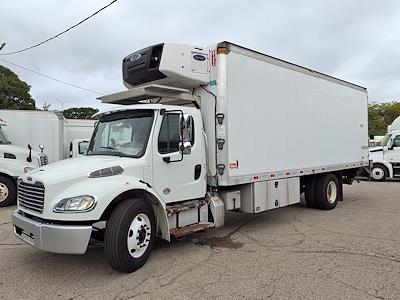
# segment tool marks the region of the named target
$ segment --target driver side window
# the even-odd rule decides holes
[[[393,147],[400,147],[400,135],[398,135],[394,138],[393,143]]]
[[[179,150],[179,144],[181,140],[180,133],[180,114],[174,114],[170,113],[164,115],[160,130],[158,141],[158,150],[160,154],[166,154],[180,151]]]

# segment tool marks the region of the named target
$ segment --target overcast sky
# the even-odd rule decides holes
[[[59,79],[107,94],[125,89],[122,84],[121,63],[123,57],[134,51],[159,42],[174,42],[205,46],[225,40],[367,87],[370,101],[386,102],[400,99],[400,1],[352,0],[266,1],[221,1],[213,0],[194,1],[156,0],[150,1],[120,0],[87,22],[57,39],[37,48],[24,53],[0,57]],[[107,0],[0,0],[0,44],[5,41],[8,45],[1,52],[7,52],[21,49],[41,41],[69,27],[111,1]],[[51,103],[53,109],[67,108],[74,106],[88,106],[101,108],[108,108],[95,99],[98,95],[67,86],[36,75],[16,67],[0,62],[10,68],[32,87],[31,93],[40,108],[44,102]]]

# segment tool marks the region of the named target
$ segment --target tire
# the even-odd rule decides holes
[[[340,196],[341,187],[339,186],[339,182],[337,178],[334,174],[325,174],[320,176],[316,183],[315,197],[317,208],[325,210],[330,210],[335,208],[339,200]]]
[[[107,222],[105,231],[104,244],[105,253],[107,260],[112,267],[117,270],[128,273],[132,272],[143,266],[149,257],[154,246],[156,229],[154,213],[152,207],[145,201],[141,199],[129,199],[122,202],[115,208]]]
[[[373,169],[372,167],[370,178],[371,176],[371,180],[376,181],[385,181],[389,174],[388,173],[388,169],[382,164],[373,164]]]
[[[315,190],[316,182],[316,178],[312,177],[306,181],[305,192],[305,200],[308,207],[313,208],[317,208],[315,197]]]
[[[1,175],[0,176],[0,207],[4,207],[16,204],[16,185],[14,181],[8,177]]]

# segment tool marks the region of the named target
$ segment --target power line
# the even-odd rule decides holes
[[[44,74],[31,69],[25,67],[14,63],[7,60],[3,59],[0,58],[0,61],[2,61],[14,66],[18,67],[33,73],[44,77],[63,84],[76,88],[83,90],[100,95],[104,95],[104,94],[87,88],[83,87],[70,83],[67,82]]]
[[[57,38],[58,37],[83,23],[93,17],[100,12],[113,4],[119,0],[114,0],[110,2],[110,3],[98,10],[96,12],[82,20],[74,25],[59,33],[43,41],[26,48],[16,51],[4,53],[0,53],[1,56],[15,54],[27,51],[28,50],[35,48],[52,40]]]

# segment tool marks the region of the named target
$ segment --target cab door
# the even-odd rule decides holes
[[[202,122],[200,113],[186,114],[181,111],[173,110],[175,111],[167,111],[158,116],[153,139],[153,186],[156,191],[167,203],[204,197],[206,192],[206,183],[205,176],[206,172],[205,159],[205,150],[204,139],[202,133]]]
[[[387,151],[386,152],[388,157],[388,161],[392,164],[394,176],[400,176],[400,134],[392,138],[392,144],[389,150]]]

